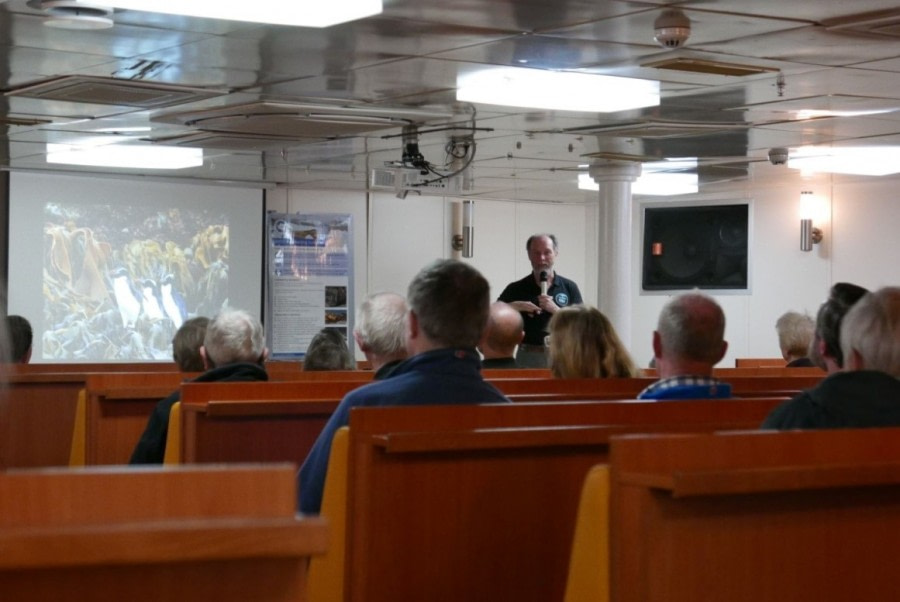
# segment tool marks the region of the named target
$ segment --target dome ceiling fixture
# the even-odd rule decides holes
[[[88,30],[106,29],[111,28],[114,24],[112,17],[114,11],[111,7],[100,5],[88,4],[74,0],[28,0],[27,5],[46,14],[43,25],[63,29]]]

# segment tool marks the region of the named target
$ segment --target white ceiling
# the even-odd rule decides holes
[[[2,105],[0,135],[1,164],[16,169],[61,171],[44,160],[46,142],[71,143],[88,134],[121,139],[128,137],[205,147],[203,167],[161,174],[165,176],[222,180],[244,184],[365,190],[371,168],[402,159],[402,124],[416,124],[422,155],[433,165],[455,169],[444,149],[452,136],[465,140],[475,127],[474,191],[466,196],[526,200],[584,201],[574,182],[579,167],[608,152],[655,158],[699,156],[701,184],[743,178],[765,164],[769,148],[808,145],[887,145],[900,143],[900,9],[893,0],[698,0],[685,2],[596,0],[387,0],[381,16],[324,29],[277,27],[126,11],[114,12],[115,27],[103,30],[64,30],[44,26],[44,15],[21,0],[0,3]],[[490,64],[659,79],[663,97],[659,108],[609,114],[542,111],[455,103],[456,75]],[[692,22],[692,34],[683,49],[665,50],[653,41],[654,22],[664,8],[679,7]],[[645,66],[666,59],[702,60],[757,67],[763,72],[744,76],[708,74]],[[876,116],[799,119],[797,109],[888,109]]]

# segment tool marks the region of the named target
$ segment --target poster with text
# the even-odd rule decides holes
[[[344,337],[352,351],[352,332],[353,302],[352,287],[353,277],[351,216],[344,214],[317,214],[313,215],[270,213],[267,220],[268,242],[267,246],[268,308],[266,321],[268,345],[272,359],[302,359],[311,340],[319,331],[326,328],[338,330]]]

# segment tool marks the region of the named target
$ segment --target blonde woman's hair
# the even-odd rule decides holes
[[[577,305],[564,308],[556,312],[550,322],[549,366],[554,378],[632,377],[640,375],[640,371],[625,348],[607,317],[595,308],[582,305]]]

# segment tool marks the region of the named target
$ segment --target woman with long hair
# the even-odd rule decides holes
[[[641,373],[625,348],[607,317],[597,309],[589,306],[579,305],[563,308],[555,313],[550,322],[549,351],[549,366],[554,378],[583,378],[628,377],[639,376]]]

